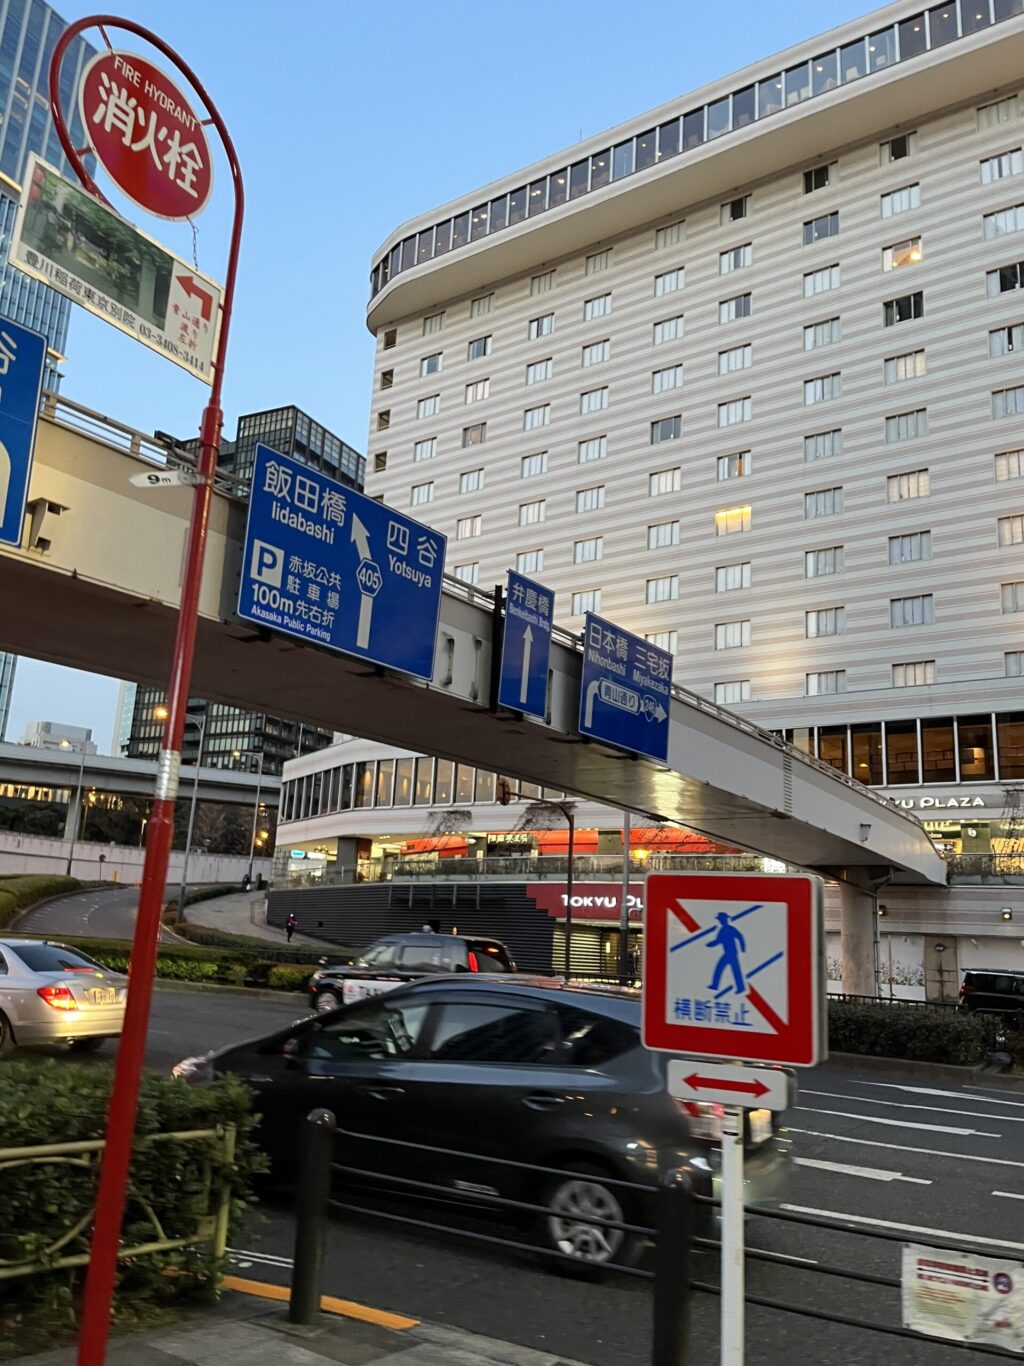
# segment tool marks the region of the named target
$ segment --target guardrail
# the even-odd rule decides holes
[[[949,869],[950,878],[963,877],[973,879],[989,877],[998,878],[1024,879],[1024,854],[1015,854],[986,851],[950,854],[946,856]]]

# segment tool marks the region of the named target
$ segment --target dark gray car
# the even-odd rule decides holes
[[[176,1075],[196,1083],[229,1071],[248,1081],[256,1092],[263,1144],[277,1164],[293,1162],[301,1118],[317,1105],[332,1109],[340,1121],[339,1160],[380,1179],[408,1177],[435,1184],[447,1195],[482,1203],[495,1196],[547,1206],[539,1231],[546,1246],[587,1262],[628,1261],[640,1249],[636,1237],[580,1221],[582,1214],[649,1225],[653,1219],[651,1191],[662,1172],[688,1166],[699,1189],[710,1195],[717,1187],[721,1109],[674,1100],[667,1091],[665,1058],[641,1046],[639,1001],[627,997],[536,982],[469,975],[428,979],[296,1024],[288,1029],[178,1064]],[[748,1199],[775,1195],[784,1169],[769,1112],[753,1112],[748,1125]],[[529,1165],[560,1169],[564,1176],[530,1172]],[[609,1178],[638,1183],[634,1193]]]

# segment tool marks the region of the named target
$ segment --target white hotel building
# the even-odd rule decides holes
[[[554,589],[558,624],[578,631],[591,609],[673,651],[676,681],[733,708],[938,822],[934,832],[963,854],[1017,853],[1016,793],[1024,764],[1024,0],[953,0],[943,5],[896,3],[722,79],[401,225],[373,257],[368,325],[377,338],[366,488],[449,535],[447,572],[488,589],[516,567]]]

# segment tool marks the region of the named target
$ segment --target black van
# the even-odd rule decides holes
[[[1024,971],[966,969],[959,994],[959,1009],[964,1012],[995,1013],[1015,1018],[1019,1027],[1024,1027]]]

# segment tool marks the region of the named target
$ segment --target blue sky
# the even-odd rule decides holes
[[[373,342],[364,324],[369,263],[377,246],[401,221],[783,48],[866,12],[856,0],[731,0],[727,6],[680,0],[662,10],[631,10],[616,0],[520,0],[483,6],[474,0],[372,5],[356,0],[126,0],[120,13],[159,32],[203,78],[232,132],[247,185],[246,225],[224,394],[226,432],[233,435],[238,414],[294,402],[361,451],[365,449]],[[76,310],[72,318],[63,394],[142,430],[194,435],[207,391],[204,385],[107,325]],[[102,750],[110,745],[117,683],[24,659],[19,665],[8,738],[18,740],[27,721],[44,719],[91,726]],[[224,163],[220,163],[211,204],[196,222],[199,268],[221,279],[232,202]],[[111,192],[112,201],[149,233],[186,257],[192,254],[191,230],[145,217]],[[56,7],[70,21],[98,11],[87,0],[65,0]],[[142,45],[126,34],[115,46],[142,52]]]

